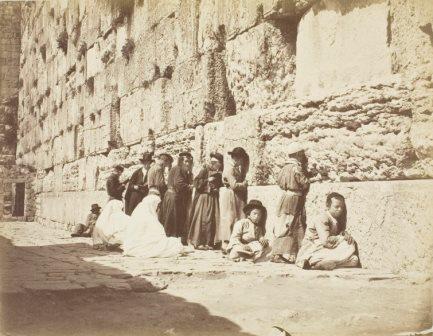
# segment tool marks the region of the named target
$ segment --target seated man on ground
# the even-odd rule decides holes
[[[91,237],[93,232],[94,227],[98,218],[100,214],[100,209],[101,209],[98,204],[93,204],[92,203],[90,212],[88,215],[86,220],[86,224],[81,224],[81,223],[77,225],[74,231],[71,235],[71,237]]]
[[[252,259],[254,263],[264,256],[270,251],[268,239],[264,238],[265,232],[262,219],[266,212],[266,209],[259,200],[251,200],[243,209],[246,218],[238,220],[234,225],[230,240],[227,247],[227,251],[231,260],[236,261],[244,260],[248,258]]]
[[[356,243],[352,237],[346,230],[347,211],[344,197],[340,194],[333,192],[327,196],[326,203],[327,209],[319,221],[307,226],[307,230],[300,250],[297,257],[296,265],[305,269],[315,269],[330,270],[343,267],[360,267],[359,257],[357,255],[357,248]]]

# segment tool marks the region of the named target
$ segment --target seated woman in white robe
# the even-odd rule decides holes
[[[124,256],[132,256],[144,258],[156,258],[173,257],[188,252],[183,246],[179,238],[171,237],[167,237],[164,228],[158,219],[157,212],[157,208],[161,201],[158,190],[151,188],[148,195],[137,205],[131,216],[131,221],[126,230],[124,242],[122,247]]]
[[[113,199],[106,204],[96,222],[93,233],[93,244],[95,248],[115,246],[118,246],[123,243],[125,230],[130,221],[130,217],[123,212],[123,205],[122,201]]]

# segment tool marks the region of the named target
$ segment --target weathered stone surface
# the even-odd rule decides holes
[[[410,169],[417,166],[417,161],[410,139],[412,105],[409,99],[410,90],[397,84],[364,87],[319,101],[300,102],[276,106],[261,116],[261,127],[260,136],[265,142],[264,165],[271,168],[273,175],[269,176],[271,183],[287,158],[283,149],[292,141],[299,141],[305,144],[312,168],[316,168],[325,180],[379,180],[411,178],[413,173]],[[430,176],[428,171],[420,170],[419,176]]]
[[[293,83],[295,76],[296,27],[291,22],[274,24],[266,22],[247,31],[236,38],[227,42],[227,76],[236,106],[237,111],[260,108],[264,108],[275,103],[291,99],[294,95],[293,88]]]
[[[323,96],[339,90],[371,80],[383,80],[392,74],[392,66],[388,26],[389,8],[387,2],[382,0],[341,1],[331,0],[325,0],[317,3],[308,11],[299,23],[296,47],[296,73],[295,88],[297,96]]]
[[[37,215],[37,220],[43,223],[50,224],[54,224],[55,227],[71,228],[78,223],[84,223],[90,208],[90,204],[97,203],[101,206],[105,204],[108,198],[105,191],[94,192],[72,192],[59,194],[57,193],[44,193],[39,195],[40,200],[40,208]]]
[[[429,2],[413,0],[411,1],[398,1],[391,3],[390,10],[390,14],[392,19],[390,28],[392,36],[391,46],[393,61],[393,71],[402,73],[405,79],[413,84],[414,92],[411,94],[414,107],[413,112],[413,120],[411,128],[411,141],[422,166],[427,167],[431,170],[432,165],[431,161],[433,157],[433,141],[431,129],[433,122],[432,114],[433,108],[433,84],[432,80],[433,70],[433,63],[430,56],[433,51],[433,33],[431,29],[433,22],[433,4]],[[411,16],[406,16],[409,11]]]

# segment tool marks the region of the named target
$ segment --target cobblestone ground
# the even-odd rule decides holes
[[[4,335],[265,335],[272,335],[272,326],[282,327],[293,335],[388,335],[428,329],[432,322],[432,286],[428,276],[404,278],[388,273],[362,269],[350,269],[328,272],[300,270],[293,266],[268,263],[232,263],[216,251],[198,251],[188,256],[174,259],[156,259],[144,260],[123,256],[119,253],[94,251],[89,238],[70,238],[68,232],[45,228],[33,223],[0,223],[2,318],[1,328]]]

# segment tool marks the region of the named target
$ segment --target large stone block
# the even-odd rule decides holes
[[[250,184],[263,184],[262,169],[263,143],[260,137],[260,125],[259,118],[262,112],[258,110],[253,110],[246,113],[240,113],[234,116],[229,117],[224,120],[224,149],[225,161],[230,159],[227,153],[235,147],[243,147],[249,156],[249,170],[247,175],[247,179]]]
[[[224,155],[224,140],[225,136],[224,121],[220,121],[218,122],[209,123],[204,126],[203,137],[203,145],[202,160],[205,161],[209,157],[210,153],[214,152],[218,152]]]
[[[194,151],[194,144],[196,133],[194,129],[185,129],[162,136],[155,139],[155,151],[160,153],[161,152],[165,152],[171,154],[173,157],[181,152],[187,151],[192,152]]]
[[[229,39],[233,38],[237,35],[256,25],[263,18],[262,1],[258,0],[246,1],[231,1],[227,0],[217,1],[209,1],[200,1],[200,14],[198,36],[198,45],[200,51],[210,51],[218,48],[219,41],[217,36],[222,26]]]
[[[433,242],[431,231],[433,227],[433,216],[430,199],[433,184],[431,180],[422,180],[418,181],[369,182],[353,183],[318,183],[313,184],[307,197],[307,224],[318,220],[318,216],[325,211],[325,200],[328,193],[333,191],[341,193],[346,199],[348,214],[347,228],[358,243],[359,247],[360,257],[363,267],[400,272],[411,271],[430,272],[432,260]],[[267,234],[272,238],[272,229],[277,220],[276,213],[276,205],[282,192],[277,186],[249,188],[249,199],[260,199],[268,209]]]
[[[101,206],[105,205],[108,199],[105,192],[69,192],[61,193],[43,193],[39,195],[40,209],[37,215],[37,221],[43,224],[53,224],[62,228],[72,230],[75,225],[79,223],[84,223],[87,216],[90,211],[90,204],[97,203]]]
[[[411,106],[407,88],[396,85],[361,88],[339,96],[335,96],[324,101],[297,102],[290,104],[282,104],[264,113],[260,120],[261,126],[260,135],[265,144],[262,163],[269,169],[269,183],[273,183],[275,176],[286,160],[285,147],[294,140],[305,144],[311,165],[319,171],[324,179],[339,180],[379,180],[409,178],[414,178],[412,169],[418,163],[410,141],[409,132],[411,125]],[[425,171],[416,173],[420,176],[428,176]]]
[[[84,1],[85,5],[85,9],[86,15],[83,15],[81,25],[83,39],[89,48],[96,42],[101,32],[101,16],[107,14],[104,12],[102,12],[98,1]]]
[[[119,70],[119,76],[118,89],[119,97],[129,93],[134,89],[143,86],[145,86],[155,79],[160,77],[160,73],[161,71],[155,62],[154,45],[154,40],[151,35],[146,34],[139,37],[138,39],[134,40],[135,47],[128,63],[122,59],[121,66]]]
[[[169,0],[165,1],[151,0],[144,0],[142,4],[140,5],[137,4],[134,8],[134,13],[132,21],[132,36],[135,38],[155,28],[159,25],[164,23],[168,19],[175,16],[182,1],[178,0]]]
[[[146,137],[153,134],[156,136],[160,135],[169,128],[171,115],[179,115],[182,111],[177,111],[173,109],[169,100],[171,97],[170,92],[171,86],[168,79],[158,79],[145,89],[141,88],[137,89],[137,99],[141,100],[136,102],[138,107],[139,105],[142,116],[142,123],[140,124],[142,137]]]
[[[263,108],[281,101],[289,100],[294,94],[293,85],[295,74],[296,25],[289,22],[274,24],[266,22],[247,31],[233,40],[227,42],[227,79],[236,104],[236,110],[238,111],[256,108]]]
[[[299,23],[296,47],[296,73],[295,88],[297,96],[321,96],[372,80],[383,80],[392,74],[391,52],[389,46],[389,9],[388,2],[383,0],[364,0],[358,1],[324,0],[313,6],[304,16]]]
[[[100,47],[98,43],[93,44],[87,51],[86,56],[87,65],[86,63],[87,74],[87,78],[90,78],[103,71],[104,66],[101,60],[101,52]]]
[[[133,143],[140,141],[143,136],[147,135],[143,126],[143,106],[145,95],[146,90],[143,88],[139,88],[128,95],[122,96],[120,103],[120,132],[123,143],[127,145]]]

